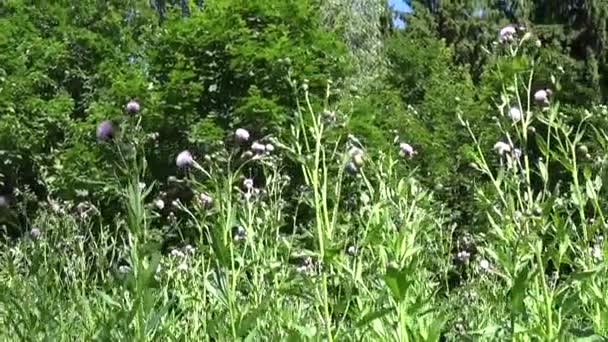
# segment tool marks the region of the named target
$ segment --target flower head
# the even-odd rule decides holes
[[[269,143],[270,144],[266,144],[265,148],[268,153],[270,153],[274,151],[275,149],[274,145],[273,145]]]
[[[254,183],[253,179],[249,178],[245,178],[243,181],[243,187],[247,190],[249,190],[253,189],[254,185]]]
[[[512,25],[508,25],[508,26],[502,28],[499,33],[499,41],[502,43],[513,40],[514,37],[516,33],[516,29]]]
[[[154,206],[159,210],[163,210],[165,206],[165,204],[163,200],[161,199],[157,199],[153,201]]]
[[[263,144],[256,142],[254,142],[251,147],[251,150],[256,153],[260,154],[265,152],[266,150],[266,146]]]
[[[41,235],[42,233],[40,229],[36,227],[35,227],[30,230],[30,235],[32,239],[38,239]]]
[[[410,158],[414,156],[417,152],[410,144],[406,143],[401,143],[400,146],[400,155],[406,157],[404,156],[408,156]]]
[[[519,108],[515,107],[511,107],[509,110],[509,117],[515,122],[519,122],[522,118],[522,114]]]
[[[191,166],[194,164],[194,160],[190,152],[186,150],[185,150],[181,152],[180,152],[176,158],[176,164],[179,168],[183,168]]]
[[[208,207],[212,205],[213,203],[213,198],[209,195],[206,193],[201,193],[199,196],[200,201],[203,206]]]
[[[540,105],[548,104],[549,102],[550,91],[543,89],[542,89],[535,92],[534,97],[535,102]]]
[[[140,108],[140,104],[135,100],[131,100],[127,103],[126,107],[126,111],[131,114],[135,114],[135,113],[139,112]]]
[[[113,138],[114,134],[114,128],[112,122],[109,120],[104,120],[99,124],[97,128],[96,133],[97,138],[101,141],[105,141]]]
[[[235,136],[238,141],[243,142],[248,141],[250,137],[250,135],[248,131],[242,128],[240,128],[235,131]]]
[[[351,161],[346,164],[345,169],[346,172],[351,175],[355,175],[357,174],[359,170],[355,164]]]
[[[236,241],[240,241],[245,239],[247,235],[247,232],[244,227],[243,227],[239,225],[232,228],[232,235],[234,240]]]
[[[508,144],[501,141],[500,141],[496,143],[493,148],[498,154],[502,156],[503,155],[506,153],[511,151],[511,146]]]

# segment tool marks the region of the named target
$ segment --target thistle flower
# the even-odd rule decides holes
[[[240,128],[235,131],[235,136],[237,140],[241,142],[245,142],[249,140],[250,136],[249,132],[246,130],[242,128]]]
[[[232,235],[234,240],[236,241],[240,241],[245,239],[247,235],[247,232],[244,227],[243,227],[239,225],[232,228]]]
[[[180,152],[176,158],[176,164],[179,168],[183,168],[192,166],[195,162],[190,152],[186,150]]]
[[[135,114],[135,113],[139,112],[140,108],[140,104],[135,100],[131,100],[127,103],[126,107],[126,111],[131,114]]]
[[[184,245],[184,250],[186,253],[186,254],[190,255],[194,254],[196,250],[195,249],[194,247],[189,244],[185,246]]]
[[[519,122],[522,118],[522,114],[519,108],[515,107],[511,107],[509,110],[509,117],[515,122]]]
[[[201,203],[204,207],[210,207],[213,203],[213,198],[207,194],[205,193],[201,193],[199,196]]]
[[[185,257],[185,254],[181,251],[178,249],[172,249],[170,253],[172,257],[181,258]]]
[[[164,209],[165,205],[164,201],[161,199],[155,199],[153,203],[155,207],[159,210],[160,210]]]
[[[266,146],[257,142],[254,142],[251,147],[251,150],[256,153],[261,154],[265,152],[266,150]]]
[[[349,245],[346,250],[346,253],[350,256],[355,256],[357,252],[357,249],[355,245]]]
[[[468,251],[464,250],[462,251],[460,251],[457,255],[457,259],[462,262],[466,262],[470,257],[470,253]]]
[[[401,143],[400,146],[400,155],[404,157],[407,156],[410,158],[411,158],[417,153],[411,145],[407,143]]]
[[[549,103],[549,99],[550,91],[544,90],[546,89],[542,89],[535,92],[534,97],[535,102],[540,105],[548,104]]]
[[[490,265],[488,260],[484,259],[482,259],[479,264],[480,268],[485,271],[487,271],[489,269]]]
[[[114,134],[114,128],[112,122],[109,120],[104,120],[99,124],[97,128],[96,133],[97,138],[101,141],[105,141],[113,138]]]
[[[500,141],[496,143],[493,148],[498,154],[502,156],[503,155],[506,153],[511,151],[511,146],[501,141]]]
[[[254,184],[254,183],[253,179],[249,178],[245,178],[247,179],[243,180],[243,185],[246,190],[251,190],[253,188]]]
[[[127,265],[122,265],[118,268],[118,272],[122,274],[126,274],[130,272],[131,271],[131,267]]]
[[[42,233],[40,229],[36,227],[35,227],[30,230],[30,235],[32,239],[38,239],[41,235]]]
[[[500,30],[499,33],[499,41],[502,43],[513,40],[514,37],[516,33],[516,29],[512,25],[508,25]]]
[[[352,175],[356,175],[358,172],[359,171],[356,165],[351,161],[352,162],[348,162],[345,166],[345,170],[348,174]]]

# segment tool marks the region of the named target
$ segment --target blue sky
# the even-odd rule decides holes
[[[407,5],[405,0],[388,0],[389,5],[391,6],[395,9],[399,11],[409,11],[410,7]],[[394,22],[397,27],[403,27],[404,25],[404,21],[395,19]]]

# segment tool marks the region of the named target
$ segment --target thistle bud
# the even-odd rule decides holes
[[[540,90],[538,90],[534,95],[534,99],[537,104],[542,105],[546,104],[549,102],[548,97],[549,97],[549,93],[546,90],[542,89]]]
[[[140,111],[140,105],[137,101],[133,100],[131,100],[127,103],[126,107],[126,111],[131,114],[134,114]]]
[[[114,128],[112,122],[109,120],[103,120],[98,126],[96,131],[96,135],[99,141],[105,141],[113,138],[114,134]]]
[[[519,122],[522,118],[522,114],[519,108],[515,107],[511,107],[509,111],[509,117],[515,122]]]
[[[352,175],[356,175],[358,172],[359,171],[356,165],[352,162],[348,162],[345,167],[345,171],[349,174]]]
[[[265,152],[266,150],[266,146],[257,142],[254,142],[251,147],[251,150],[255,153],[261,154]]]
[[[177,167],[182,168],[190,167],[194,164],[194,160],[190,152],[186,150],[178,154],[176,158],[176,163]]]
[[[235,131],[235,136],[237,140],[241,142],[245,142],[249,140],[250,136],[249,132],[247,130],[240,128]]]

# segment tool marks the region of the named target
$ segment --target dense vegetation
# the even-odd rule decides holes
[[[236,341],[241,340],[517,341],[600,340],[608,336],[607,206],[604,200],[608,172],[608,3],[602,0],[458,1],[410,1],[411,13],[396,13],[382,0],[53,1],[6,0],[0,3],[0,335],[2,340]],[[403,17],[406,27],[394,27],[394,16]]]

